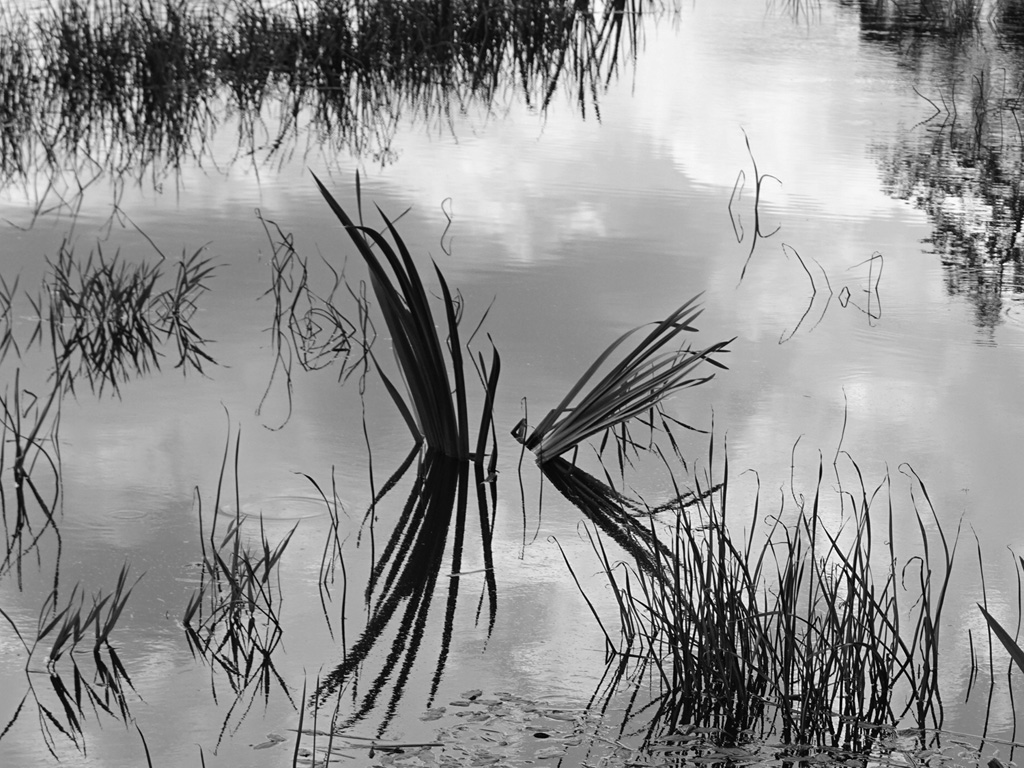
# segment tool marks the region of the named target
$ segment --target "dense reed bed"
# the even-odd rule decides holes
[[[900,468],[909,481],[919,541],[907,552],[896,552],[891,480],[887,475],[874,487],[866,486],[857,465],[849,460],[844,472],[852,481],[844,485],[837,467],[833,492],[824,481],[824,467],[819,465],[817,483],[810,495],[790,494],[793,504],[768,513],[766,531],[760,502],[738,512],[729,506],[734,484],[727,461],[722,468],[722,487],[713,493],[699,492],[686,498],[696,501],[657,521],[668,553],[659,547],[660,571],[652,576],[645,568],[615,563],[598,539],[595,544],[620,607],[620,638],[614,652],[620,660],[654,676],[654,703],[626,717],[653,744],[691,728],[711,728],[721,745],[736,745],[745,739],[771,737],[789,745],[825,745],[855,751],[869,750],[882,729],[910,721],[920,728],[941,726],[942,708],[939,687],[939,629],[956,547],[941,528],[923,483],[910,468]],[[825,526],[824,513],[842,523]]]
[[[0,181],[21,184],[37,173],[52,175],[65,202],[103,173],[141,181],[149,173],[160,184],[187,160],[209,160],[209,138],[229,114],[238,119],[240,155],[268,159],[294,145],[307,128],[327,139],[332,151],[342,149],[388,162],[397,121],[412,118],[444,126],[457,111],[478,108],[486,113],[516,94],[533,106],[544,108],[562,86],[585,112],[596,107],[596,94],[617,72],[623,55],[635,55],[642,0],[615,0],[596,9],[566,0],[524,3],[507,0],[417,0],[327,1],[269,4],[256,0],[231,0],[202,4],[176,0],[61,0],[29,15],[0,9]],[[60,175],[76,168],[78,180],[68,187]]]

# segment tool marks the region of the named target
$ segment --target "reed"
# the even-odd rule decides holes
[[[470,450],[471,430],[468,418],[468,393],[459,325],[460,307],[456,302],[441,271],[435,264],[434,269],[442,294],[442,306],[447,329],[447,341],[441,339],[425,287],[411,254],[391,220],[379,209],[394,246],[379,232],[354,222],[318,178],[313,175],[321,193],[369,268],[371,285],[390,335],[395,359],[409,398],[408,404],[381,368],[375,356],[374,360],[385,386],[416,439],[425,441],[428,448],[453,458],[466,460],[474,457]],[[474,445],[484,444],[497,384],[498,358],[496,349],[493,354],[492,370],[495,374],[485,381],[485,407]]]
[[[697,375],[696,370],[704,363],[720,369],[726,368],[715,356],[726,352],[731,340],[716,343],[697,351],[688,346],[673,346],[681,333],[698,331],[693,324],[701,313],[699,293],[662,320],[652,324],[653,328],[594,384],[589,384],[622,344],[645,326],[628,331],[611,344],[587,370],[558,405],[545,416],[527,437],[525,420],[520,422],[512,433],[524,446],[534,452],[540,465],[575,448],[583,441],[621,426],[633,418],[657,410],[664,399],[683,389],[703,384],[713,378],[713,374]]]
[[[865,486],[858,466],[850,459],[853,485],[839,486],[836,494],[845,522],[842,530],[828,530],[819,518],[826,502],[821,463],[812,496],[793,495],[795,509],[773,513],[762,544],[754,535],[762,515],[758,501],[750,511],[751,527],[747,540],[735,538],[727,504],[732,481],[726,459],[720,491],[706,494],[698,483],[695,503],[660,526],[668,551],[658,548],[661,572],[653,576],[643,567],[615,563],[601,545],[595,546],[619,605],[620,639],[613,653],[652,672],[656,695],[650,708],[633,713],[633,723],[651,744],[685,728],[713,728],[722,746],[735,745],[752,734],[782,739],[782,744],[826,744],[856,751],[870,749],[881,725],[893,726],[909,713],[921,728],[942,724],[942,710],[938,682],[939,625],[957,543],[946,539],[921,479],[907,467],[920,537],[918,552],[896,559],[889,476],[872,488]],[[887,526],[885,552],[876,550],[874,527]]]
[[[983,590],[983,603],[977,603],[978,607],[984,617],[989,628],[1009,655],[1012,662],[1019,670],[1024,671],[1024,648],[1018,643],[1019,631],[1019,620],[1017,632],[1013,635],[987,610],[987,597]],[[1024,569],[1024,557],[1018,556],[1017,561],[1018,568]],[[1018,571],[1018,591],[1020,591],[1020,571]]]

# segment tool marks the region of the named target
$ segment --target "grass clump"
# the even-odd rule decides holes
[[[812,498],[793,495],[794,509],[775,512],[762,543],[754,536],[762,513],[757,502],[751,511],[751,530],[746,540],[735,537],[727,503],[732,485],[726,460],[722,487],[715,493],[696,492],[695,503],[678,510],[662,531],[669,554],[658,548],[660,572],[653,576],[643,569],[613,563],[601,546],[597,547],[620,608],[620,640],[614,652],[622,659],[639,659],[642,670],[653,671],[658,693],[649,709],[631,714],[650,742],[695,727],[714,727],[722,744],[734,745],[749,737],[773,735],[785,744],[829,745],[851,750],[869,749],[880,727],[893,727],[910,714],[920,728],[942,724],[942,708],[938,685],[939,628],[956,546],[947,540],[922,482],[908,467],[902,470],[910,479],[921,553],[899,560],[895,551],[890,480],[888,475],[874,488],[865,487],[858,465],[849,460],[856,483],[846,488],[836,473],[842,526],[830,531],[820,519],[828,503],[822,487],[822,465]],[[874,545],[877,525],[886,526],[882,552]]]
[[[457,304],[440,269],[434,265],[441,290],[445,323],[447,328],[447,344],[440,336],[426,290],[410,252],[391,220],[380,211],[394,246],[378,231],[354,222],[318,178],[313,175],[321,193],[369,268],[371,286],[391,337],[393,352],[409,397],[408,404],[377,363],[382,380],[414,436],[429,448],[455,459],[481,458],[479,451],[471,453],[471,429],[468,416],[468,393],[459,325],[461,305]],[[485,404],[474,446],[478,448],[486,444],[492,406],[500,368],[500,359],[495,349],[490,367],[491,375],[482,379],[485,389]]]
[[[673,347],[680,333],[697,331],[693,323],[701,313],[698,294],[664,319],[653,324],[653,329],[631,350],[588,390],[584,391],[601,368],[628,339],[645,327],[641,326],[625,333],[609,346],[587,370],[558,405],[540,421],[528,437],[525,418],[512,432],[524,446],[534,452],[540,465],[575,448],[585,440],[621,426],[630,420],[659,408],[664,399],[683,389],[706,383],[714,374],[697,375],[696,370],[704,363],[722,369],[726,367],[714,357],[725,352],[732,340],[717,343],[696,351],[689,346]]]

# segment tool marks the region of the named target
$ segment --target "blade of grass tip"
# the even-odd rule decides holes
[[[1013,638],[1001,624],[979,603],[978,607],[984,616],[989,626],[1006,649],[1020,670],[1024,671],[1024,650],[1017,644]]]
[[[315,174],[311,173],[322,195],[335,215],[346,229],[361,254],[370,266],[380,268],[380,263],[370,248],[369,244],[359,234],[364,228],[354,223],[341,207],[334,197]]]
[[[152,762],[150,752],[145,738],[143,733],[136,722],[135,726],[143,745],[145,753],[146,759],[146,763],[148,768],[152,768]]]
[[[457,414],[457,436],[458,442],[457,451],[452,457],[464,459],[468,457],[469,434],[467,394],[463,359],[454,304],[446,281],[440,269],[435,265],[435,270],[441,285],[449,331],[449,353],[451,360],[454,379]]]
[[[355,182],[356,190],[357,212],[360,226],[363,226],[362,202],[361,187],[361,178],[359,170],[357,168],[356,173]]]
[[[296,741],[292,761],[292,768],[297,768],[303,725],[306,702],[306,681],[304,678],[302,692],[300,701],[298,726],[296,732]]]
[[[562,547],[556,538],[552,537],[558,547],[563,558],[577,587],[588,606],[592,614],[595,618],[606,640],[607,647],[611,648],[615,647],[598,614],[593,604],[583,589]]]
[[[491,369],[487,379],[485,391],[485,398],[478,437],[476,453],[476,461],[482,462],[486,447],[488,431],[492,422],[494,404],[501,366],[501,360],[497,350],[492,344],[492,354]],[[481,370],[485,371],[482,354],[480,360]]]

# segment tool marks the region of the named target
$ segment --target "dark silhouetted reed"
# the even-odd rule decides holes
[[[370,271],[370,283],[389,332],[398,369],[409,396],[408,404],[374,358],[383,382],[416,439],[425,441],[428,447],[453,458],[470,459],[472,448],[485,444],[490,426],[490,410],[498,382],[499,358],[494,350],[490,377],[483,381],[485,398],[484,412],[472,447],[468,410],[468,396],[462,343],[459,332],[461,306],[457,305],[440,269],[434,265],[441,292],[447,331],[447,342],[440,338],[427,293],[411,254],[391,220],[380,211],[394,246],[379,232],[354,222],[322,183],[314,176],[320,191],[357,249]]]
[[[675,346],[681,333],[698,331],[693,324],[702,312],[698,295],[685,303],[664,319],[651,324],[653,328],[594,384],[590,385],[591,380],[631,336],[646,327],[641,326],[625,333],[605,350],[576,383],[558,406],[548,412],[527,437],[525,420],[512,432],[526,447],[535,453],[538,463],[542,464],[575,448],[586,439],[606,433],[636,417],[656,410],[665,398],[683,389],[705,383],[713,378],[713,374],[698,375],[695,371],[704,363],[722,369],[726,368],[715,356],[726,352],[730,340],[713,344],[703,349],[695,350],[688,346]]]

